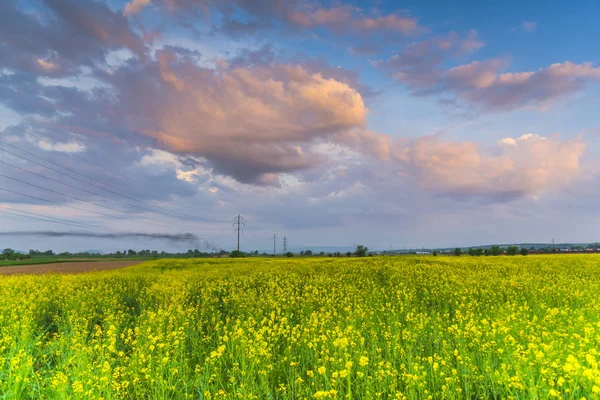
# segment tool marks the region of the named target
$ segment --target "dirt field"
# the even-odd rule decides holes
[[[122,268],[138,264],[144,261],[96,261],[94,262],[70,262],[47,264],[14,266],[0,267],[0,274],[4,275],[23,274],[42,274],[51,272],[62,273],[80,273],[98,270],[110,270]]]

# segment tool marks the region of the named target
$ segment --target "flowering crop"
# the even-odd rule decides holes
[[[343,259],[320,258],[300,259],[160,260],[121,270],[72,275],[14,276],[0,278],[0,398],[165,399],[278,398],[282,399],[379,398],[421,399],[536,398],[600,399],[600,257],[594,255],[515,257],[378,257]]]

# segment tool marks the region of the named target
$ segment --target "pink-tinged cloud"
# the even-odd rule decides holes
[[[211,70],[199,67],[195,62],[171,51],[159,51],[156,55],[157,60],[139,69],[124,67],[106,78],[117,90],[119,98],[119,110],[131,128],[156,139],[168,150],[180,153],[190,153],[206,157],[218,170],[243,182],[266,183],[274,184],[277,180],[271,174],[308,168],[317,164],[320,159],[318,155],[302,151],[298,144],[309,143],[365,124],[367,109],[360,94],[346,83],[305,70],[302,66],[278,65],[244,68]]]
[[[447,69],[442,69],[442,63],[449,59],[444,43],[439,41],[433,42],[428,41],[407,46],[403,52],[384,61],[379,61],[374,64],[384,68],[400,82],[407,84],[415,95],[437,95],[450,94],[469,104],[482,109],[495,111],[510,110],[532,106],[546,108],[552,101],[580,91],[600,81],[600,68],[594,66],[590,63],[577,64],[572,62],[557,63],[535,71],[515,72],[503,72],[509,65],[508,60],[496,59],[477,61]]]
[[[379,32],[384,32],[405,35],[413,35],[423,30],[415,19],[411,17],[393,14],[383,15],[367,15],[361,10],[355,7],[344,5],[325,7],[309,2],[298,0],[154,0],[154,4],[172,15],[177,15],[185,18],[189,17],[190,13],[207,15],[215,11],[219,12],[224,18],[221,29],[246,32],[252,30],[272,26],[274,21],[282,22],[290,28],[302,29],[325,28],[336,34],[365,34]],[[152,0],[133,0],[125,5],[124,15],[129,16],[135,15],[151,4]],[[248,15],[252,22],[240,22],[235,15],[240,11]]]
[[[399,81],[409,83],[414,90],[429,88],[437,83],[444,72],[442,65],[449,60],[477,50],[484,46],[483,42],[479,40],[476,31],[470,31],[464,38],[455,32],[443,37],[439,37],[424,41],[408,44],[401,53],[395,55],[384,61],[377,61],[372,64],[385,69]]]
[[[146,7],[151,4],[151,0],[132,0],[132,1],[126,4],[123,15],[128,16],[136,14],[140,12]]]
[[[569,62],[553,64],[548,67],[533,71],[513,73],[500,73],[499,70],[503,68],[504,63],[498,59],[485,62],[475,62],[448,70],[441,81],[441,89],[454,92],[461,98],[474,105],[493,110],[510,110],[530,106],[545,107],[555,100],[584,89],[600,81],[600,68],[594,67],[591,63],[577,64]]]
[[[581,138],[562,142],[558,135],[547,137],[531,134],[523,135],[516,139],[506,138],[499,141],[493,148],[487,149],[474,142],[443,141],[437,136],[427,136],[412,140],[393,139],[386,135],[365,131],[355,131],[338,135],[336,141],[367,155],[389,163],[402,175],[413,177],[421,187],[442,194],[456,196],[473,196],[506,199],[540,195],[544,191],[558,189],[568,184],[578,176],[580,171],[580,162],[586,146]]]
[[[411,34],[415,33],[420,29],[417,21],[413,18],[391,14],[384,16],[379,16],[371,17],[362,15],[359,11],[349,6],[339,6],[330,8],[316,7],[294,11],[288,15],[289,20],[297,26],[308,29],[318,27],[324,27],[329,28],[336,32],[350,32],[355,31],[365,32],[380,31],[395,32],[405,34]]]

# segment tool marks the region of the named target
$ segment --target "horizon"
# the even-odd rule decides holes
[[[485,4],[462,0],[447,10],[445,3],[341,1],[225,0],[8,0],[0,4],[0,247],[16,249],[97,250],[147,249],[186,252],[192,239],[200,250],[237,248],[234,217],[242,215],[240,250],[272,251],[274,233],[278,253],[286,236],[289,248],[349,247],[357,243],[382,252],[388,248],[435,249],[480,247],[472,243],[581,243],[598,235],[600,125],[596,110],[600,93],[600,29],[595,18],[600,5],[587,0],[574,7],[540,1]]]

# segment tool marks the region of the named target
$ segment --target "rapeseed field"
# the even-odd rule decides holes
[[[401,257],[210,260],[158,260],[123,270],[72,275],[16,276],[0,277],[0,397],[13,399],[377,399],[592,399],[600,397],[600,257],[593,255],[568,255],[513,257]]]

